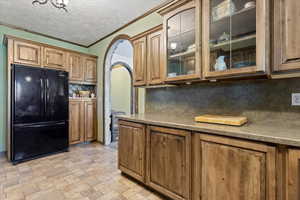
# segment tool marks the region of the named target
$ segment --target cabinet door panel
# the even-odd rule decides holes
[[[69,77],[70,81],[84,81],[84,70],[82,58],[83,57],[78,54],[69,54],[68,59],[68,63],[70,74],[69,72]]]
[[[202,147],[202,159],[203,163],[202,174],[202,178],[203,200],[216,200],[220,199],[243,200],[241,199],[261,200],[265,199],[265,166],[266,159],[263,153],[255,152],[227,146],[206,142],[202,142],[201,149]]]
[[[275,5],[274,13],[276,13],[274,16],[274,42],[273,40],[274,48],[274,70],[277,71],[300,69],[300,36],[299,38],[300,31],[300,27],[295,24],[300,24],[300,1],[276,0],[278,1],[274,1],[274,7]]]
[[[86,82],[96,83],[97,81],[97,60],[93,58],[86,58],[85,61],[85,78],[84,78]]]
[[[48,68],[51,68],[56,69],[63,70],[67,71],[66,60],[66,54],[64,51],[56,49],[48,48],[44,48],[44,66]]]
[[[124,172],[143,182],[145,181],[145,172],[144,174],[145,168],[145,139],[146,137],[145,128],[143,125],[121,121],[119,124],[119,129],[120,133],[119,138],[119,169]]]
[[[84,106],[82,102],[80,101],[70,101],[69,104],[70,119],[69,136],[69,143],[72,144],[76,144],[84,142]]]
[[[148,46],[147,53],[147,65],[148,83],[152,85],[159,84],[163,83],[163,75],[164,77],[163,69],[164,69],[163,65],[164,61],[163,54],[164,49],[163,40],[163,35],[162,31],[157,31],[157,32],[150,34],[147,39],[148,43],[147,48]]]
[[[190,172],[189,168],[190,160],[190,133],[184,131],[169,129],[154,127],[148,127],[148,158],[147,162],[148,168],[147,173],[147,184],[162,193],[172,198],[177,200],[186,199],[190,199]]]
[[[146,78],[147,74],[146,69],[147,60],[146,49],[146,41],[147,41],[146,37],[143,37],[133,42],[134,54],[134,77],[134,85],[137,86],[141,86],[146,85]]]
[[[287,200],[299,200],[300,198],[300,150],[289,150],[288,170],[288,182],[286,186],[288,187],[287,190],[288,197]]]
[[[14,41],[14,61],[15,63],[19,63],[27,65],[41,66],[41,46],[23,42],[18,41]]]
[[[193,183],[193,200],[218,200],[222,199],[239,200],[275,200],[276,196],[275,165],[275,148],[266,145],[232,139],[201,134],[202,135],[195,135],[195,144],[193,148],[194,154],[193,160],[194,160],[193,172],[194,176]]]
[[[90,101],[92,102],[85,102],[85,141],[88,142],[93,141],[97,139],[97,117],[96,106],[96,102],[94,101]]]

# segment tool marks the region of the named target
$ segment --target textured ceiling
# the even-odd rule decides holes
[[[87,46],[117,29],[145,13],[151,9],[167,1],[168,0],[70,0],[67,8],[70,11],[67,13],[62,10],[58,10],[48,3],[49,4],[32,6],[32,0],[0,0],[0,22],[12,25],[32,31],[40,33],[65,40]]]

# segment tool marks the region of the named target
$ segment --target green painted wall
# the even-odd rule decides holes
[[[5,151],[6,145],[6,109],[7,105],[6,98],[7,98],[6,91],[7,86],[6,75],[6,68],[7,58],[6,47],[3,43],[3,39],[4,35],[10,35],[30,40],[60,47],[84,53],[88,53],[89,52],[87,48],[82,47],[68,43],[64,42],[37,35],[22,31],[10,28],[3,26],[0,25],[0,81],[0,152]]]
[[[118,67],[113,68],[111,72],[111,102],[112,110],[125,112],[126,114],[130,114],[131,110],[131,78],[130,74],[126,68],[121,66],[116,66]]]
[[[98,89],[98,93],[97,91],[98,96],[102,96],[103,92],[103,68],[106,50],[113,39],[117,36],[121,34],[125,34],[131,37],[138,34],[143,32],[156,26],[162,24],[163,20],[161,16],[157,13],[153,13],[143,18],[128,26],[109,37],[90,47],[89,49],[89,53],[96,55],[99,57],[98,62],[98,80],[99,84]],[[98,132],[99,140],[103,142],[103,128],[99,128],[104,126],[103,125],[103,100],[102,98],[98,98],[98,128],[99,126]],[[144,110],[145,97],[144,99],[145,92],[144,89],[138,89],[140,90],[139,94],[143,96],[139,98],[139,109],[142,113]]]

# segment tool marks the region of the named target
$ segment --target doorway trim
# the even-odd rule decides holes
[[[103,144],[108,146],[111,142],[111,131],[109,127],[110,123],[111,107],[111,98],[110,94],[111,80],[111,71],[113,67],[114,66],[119,63],[120,64],[126,68],[129,72],[132,79],[132,71],[130,67],[127,63],[123,62],[110,63],[114,51],[117,47],[119,43],[117,42],[119,41],[128,40],[133,47],[132,41],[131,41],[129,36],[124,34],[119,34],[121,35],[116,36],[110,43],[106,50],[104,58],[103,69],[103,102]],[[133,87],[132,87],[132,98],[131,102],[135,103],[134,104],[131,109],[132,114],[137,112],[138,105],[138,99],[137,101],[138,95],[137,91],[138,90]],[[133,86],[133,82],[132,81],[132,86]]]

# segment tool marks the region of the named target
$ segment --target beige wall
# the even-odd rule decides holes
[[[128,26],[109,37],[90,47],[89,49],[89,53],[99,56],[98,63],[98,85],[97,89],[98,89],[97,93],[99,97],[103,96],[103,68],[105,60],[105,54],[109,45],[114,38],[121,34],[125,34],[131,37],[145,31],[150,29],[158,25],[162,24],[162,18],[158,13],[153,13],[143,18]],[[103,142],[103,98],[98,98],[98,135],[98,140]],[[139,89],[139,111],[144,113],[145,107],[145,89]]]
[[[111,74],[111,102],[112,110],[125,112],[126,114],[130,114],[131,106],[131,78],[130,74],[126,68],[122,66],[117,66],[112,69]]]

